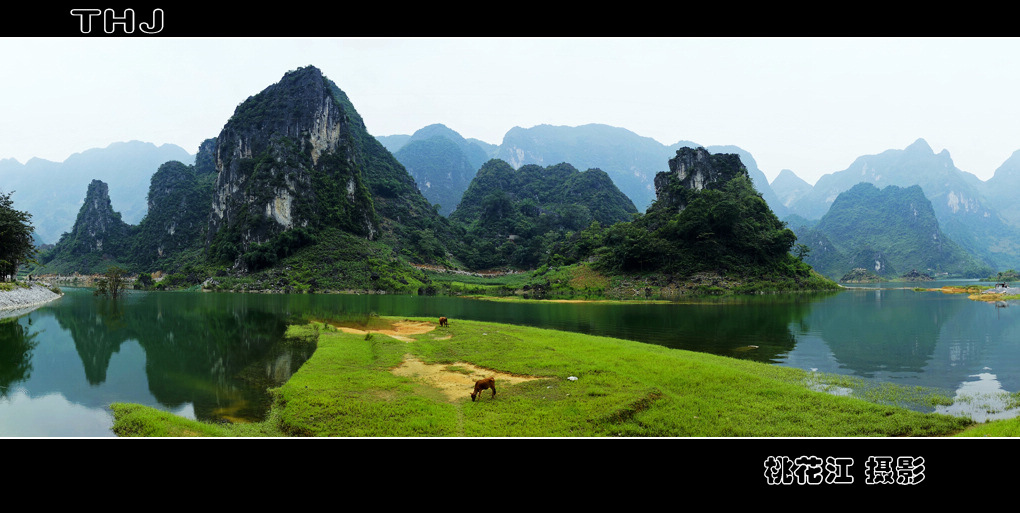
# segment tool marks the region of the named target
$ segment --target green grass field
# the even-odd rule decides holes
[[[178,418],[151,408],[127,404],[114,404],[116,434],[123,436],[283,436],[416,437],[781,437],[928,436],[955,435],[974,424],[967,419],[931,414],[816,391],[819,377],[806,371],[616,339],[542,329],[453,319],[448,327],[437,327],[425,333],[403,335],[404,341],[381,333],[348,333],[320,321],[289,327],[288,336],[318,340],[315,353],[287,383],[273,391],[276,404],[265,422],[250,424],[210,424]],[[472,403],[470,380],[445,391],[426,377],[467,375],[472,365],[507,375],[536,378],[518,383],[497,376],[498,394],[493,398],[488,391]],[[1006,436],[1016,430],[1014,421],[998,421],[980,427],[1001,426],[992,436]],[[420,362],[419,371],[397,375],[407,361]],[[373,330],[403,319],[376,318]],[[436,324],[433,319],[411,319],[420,323]]]

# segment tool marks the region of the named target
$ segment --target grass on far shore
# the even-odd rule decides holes
[[[120,436],[182,436],[517,437],[627,436],[632,437],[757,437],[938,436],[958,434],[974,423],[968,419],[927,413],[814,391],[819,376],[801,370],[623,340],[528,327],[452,319],[450,325],[401,340],[377,333],[366,334],[346,333],[322,321],[289,327],[288,336],[317,339],[317,351],[287,383],[274,390],[275,406],[265,421],[252,424],[211,424],[184,419],[149,407],[126,404],[111,405],[115,415],[114,432]],[[462,362],[508,374],[541,378],[514,384],[498,381],[498,395],[471,402],[469,385],[451,398],[420,378],[399,376],[392,371],[408,358],[451,367],[450,372],[462,371]],[[1003,426],[991,434],[1020,432],[1018,421],[996,421],[980,427]],[[376,322],[401,320],[380,317]]]
[[[948,294],[967,294],[969,299],[978,301],[993,302],[1012,300],[1020,300],[1020,295],[1008,295],[1003,293],[989,292],[993,287],[984,285],[968,285],[966,286],[944,286],[940,288],[924,288],[920,287],[913,289],[916,291],[939,291]]]

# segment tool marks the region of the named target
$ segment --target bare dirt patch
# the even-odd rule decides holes
[[[436,325],[430,322],[424,321],[415,321],[405,320],[403,321],[397,321],[386,327],[367,329],[341,325],[335,326],[340,330],[347,333],[363,335],[370,333],[379,333],[406,342],[411,342],[414,340],[407,335],[415,335],[427,333],[435,329]]]
[[[475,381],[490,377],[495,377],[498,391],[500,387],[543,378],[532,376],[522,376],[498,372],[480,367],[464,362],[457,362],[450,364],[428,364],[408,354],[402,364],[391,371],[396,375],[408,377],[439,389],[448,400],[452,402],[465,398],[469,398],[474,386]],[[491,392],[485,390],[483,398],[491,398]]]

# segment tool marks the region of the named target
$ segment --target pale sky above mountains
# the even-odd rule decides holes
[[[786,167],[812,184],[821,175],[847,169],[856,157],[904,147],[923,137],[936,153],[946,148],[957,167],[986,180],[1020,145],[1020,68],[1012,63],[1020,52],[1019,38],[425,38],[0,38],[0,158],[63,160],[74,153],[127,140],[177,144],[194,154],[202,140],[217,135],[238,104],[280,79],[286,71],[315,64],[348,95],[373,135],[409,134],[429,124],[441,123],[465,136],[497,144],[513,126],[606,124],[621,127],[668,145],[684,139],[706,145],[736,145],[750,152],[771,181]]]

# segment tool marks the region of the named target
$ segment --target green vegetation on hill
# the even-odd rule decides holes
[[[619,222],[606,227],[593,224],[574,237],[572,245],[562,263],[579,265],[583,262],[591,262],[590,268],[571,271],[578,276],[590,276],[594,272],[617,284],[608,286],[612,297],[641,297],[674,299],[687,294],[757,293],[769,291],[830,290],[839,286],[814,272],[802,259],[789,253],[797,237],[776,216],[751,183],[745,168],[734,155],[712,155],[703,149],[681,148],[670,162],[671,172],[656,175],[657,198],[646,214],[637,216],[631,222]],[[548,279],[539,288],[546,293],[561,288],[560,294],[568,294],[570,289],[562,285],[579,281],[561,278],[556,280]]]
[[[155,145],[147,142],[129,141],[113,143],[104,148],[94,148],[70,155],[64,162],[54,162],[40,158],[33,158],[22,164],[13,159],[0,159],[0,188],[6,191],[16,191],[15,200],[18,209],[32,213],[37,242],[53,245],[73,223],[80,207],[80,202],[91,180],[97,179],[110,184],[110,196],[116,210],[122,213],[124,221],[133,224],[138,223],[146,212],[145,195],[149,185],[149,178],[161,163],[172,160],[191,162],[193,157],[184,149],[172,144]]]
[[[476,170],[457,144],[444,136],[434,136],[424,140],[413,140],[393,154],[407,169],[416,182],[423,195],[434,205],[439,205],[438,212],[442,215],[447,216],[454,211],[475,174]]]
[[[504,266],[522,269],[533,268],[546,263],[557,254],[557,247],[569,243],[575,234],[588,228],[593,222],[605,225],[630,219],[637,212],[632,202],[616,188],[607,174],[597,168],[582,172],[565,163],[547,167],[527,165],[515,170],[503,160],[493,159],[483,165],[465,193],[458,207],[450,216],[450,220],[465,227],[463,262],[470,268],[481,269]]]
[[[732,155],[711,155],[701,149],[682,148],[671,167],[686,169],[684,181],[662,172],[655,180],[659,198],[643,216],[627,210],[617,214],[617,222],[607,217],[557,232],[549,232],[533,254],[523,253],[529,246],[514,240],[500,241],[520,231],[529,209],[535,209],[532,195],[504,162],[494,159],[480,171],[473,186],[490,193],[466,198],[450,219],[468,224],[468,247],[478,247],[478,255],[520,269],[520,262],[530,263],[530,277],[524,285],[517,284],[517,294],[526,298],[553,299],[679,299],[683,296],[806,290],[832,290],[839,286],[814,272],[802,259],[803,252],[795,256],[789,253],[796,236],[778,219],[754,187],[739,159]],[[519,169],[525,177],[542,171],[536,165]],[[524,190],[514,197],[503,191],[512,189]],[[498,294],[507,292],[505,285],[491,289]],[[494,279],[488,283],[496,287],[506,280]],[[488,240],[470,238],[484,232]],[[693,182],[705,185],[703,189],[694,189]],[[479,262],[474,258],[466,257],[464,262]],[[597,202],[604,208],[606,201]]]
[[[605,268],[624,271],[662,270],[686,275],[706,271],[753,273],[764,267],[772,269],[795,264],[787,257],[796,237],[772,212],[745,175],[728,180],[720,189],[685,190],[690,202],[681,212],[651,207],[648,214],[629,225],[613,226],[606,234],[608,251],[601,263]],[[807,272],[807,267],[794,266],[789,270]]]
[[[369,238],[378,228],[377,214],[356,154],[362,138],[357,133],[361,120],[341,95],[329,87],[328,81],[315,68],[303,68],[288,73],[279,81],[239,105],[217,139],[220,168],[213,197],[209,236],[210,258],[220,263],[255,271],[272,266],[281,250],[290,251],[313,242],[315,233],[328,225]],[[319,123],[327,126],[321,130],[343,132],[343,138],[312,139],[323,135],[313,129]],[[284,235],[291,230],[301,229],[301,233]]]
[[[193,268],[198,276],[181,281],[193,284],[211,275],[205,286],[212,290],[243,292],[278,291],[293,293],[311,293],[361,291],[373,291],[408,294],[424,294],[432,282],[425,274],[394,255],[391,247],[381,241],[371,241],[337,229],[326,229],[316,235],[315,241],[279,258],[273,266],[247,273],[228,272],[214,267]]]
[[[196,166],[187,166],[175,160],[164,164],[153,174],[148,195],[148,211],[138,226],[137,234],[133,239],[132,262],[140,272],[152,272],[163,269],[172,269],[178,267],[182,252],[200,252],[204,250],[203,240],[208,221],[208,207],[211,203],[216,173],[199,173]]]
[[[458,253],[461,243],[462,231],[437,212],[418,190],[412,178],[382,145],[370,138],[366,143],[364,157],[374,172],[366,174],[373,197],[375,207],[381,218],[380,227],[381,233],[378,239],[393,248],[394,254],[411,262],[454,266],[460,264],[450,258]]]
[[[1013,282],[1020,281],[1020,273],[1013,269],[1010,269],[1006,271],[999,272],[994,276],[989,277],[981,278],[981,281],[1008,282]]]
[[[114,264],[139,274],[160,271],[169,276],[162,287],[194,286],[213,277],[258,287],[270,281],[307,290],[416,290],[412,262],[452,266],[463,232],[440,215],[418,191],[407,170],[365,128],[363,122],[345,94],[313,66],[286,73],[281,80],[240,104],[217,138],[202,143],[194,167],[167,161],[151,178],[148,214],[137,227],[122,223],[102,190],[91,191],[74,230],[46,255],[42,273],[101,273]],[[328,262],[343,254],[354,259],[343,266],[349,271],[332,275],[329,265],[297,272],[287,265],[303,254],[318,254]],[[156,286],[144,278],[138,285]]]
[[[457,206],[478,169],[496,152],[496,146],[474,139],[465,139],[455,131],[441,124],[432,124],[417,130],[412,136],[390,136],[377,138],[393,153],[395,158],[404,166],[413,178],[422,194],[434,205],[438,205],[438,213],[447,217]]]
[[[74,228],[44,259],[43,272],[100,273],[115,265],[143,275],[160,270],[167,278],[160,283],[141,276],[137,286],[172,288],[204,286],[226,290],[321,291],[359,290],[425,294],[466,289],[446,280],[436,280],[418,269],[483,270],[497,268],[533,271],[529,280],[496,287],[537,297],[614,295],[625,290],[646,290],[645,296],[674,297],[679,289],[703,293],[814,289],[835,286],[819,278],[801,259],[788,253],[795,239],[754,188],[739,156],[683,147],[669,163],[673,169],[682,158],[693,158],[684,169],[705,176],[706,189],[700,191],[664,172],[655,178],[658,199],[644,216],[600,168],[580,172],[567,162],[551,166],[525,165],[516,170],[502,160],[491,159],[477,172],[451,216],[445,219],[421,193],[409,171],[369,132],[348,97],[316,68],[310,66],[289,72],[278,82],[240,104],[217,138],[203,142],[193,166],[168,161],[151,177],[148,214],[137,227],[124,224],[111,206],[105,188],[91,189]],[[610,287],[595,286],[595,275],[608,277]]]
[[[591,248],[597,269],[608,274],[651,274],[653,282],[689,281],[699,275],[716,276],[708,279],[705,286],[694,288],[704,293],[753,292],[776,290],[830,289],[836,284],[820,277],[801,259],[789,254],[796,237],[773,213],[745,176],[737,176],[718,188],[689,193],[690,203],[681,212],[651,207],[648,214],[628,223],[618,223],[603,230],[588,230],[585,247]]]
[[[136,226],[129,225],[123,221],[119,212],[114,211],[110,202],[108,184],[94,179],[90,184],[83,203],[71,232],[65,232],[52,250],[41,255],[39,260],[44,272],[61,274],[82,273],[101,273],[112,267],[129,267],[129,263],[132,258],[133,238],[136,233]]]
[[[904,149],[891,149],[878,154],[859,157],[845,170],[821,176],[809,192],[790,204],[791,210],[810,219],[820,219],[831,207],[834,198],[862,182],[870,182],[880,189],[890,186],[905,188],[918,185],[930,202],[941,231],[958,246],[993,268],[1002,269],[1020,265],[1020,232],[1017,228],[1016,209],[1012,204],[1011,171],[1005,169],[987,182],[983,182],[974,175],[956,168],[947,150],[942,150],[937,155],[923,139],[919,139]],[[908,272],[910,268],[895,269],[900,273]],[[801,223],[790,223],[794,227],[799,227]],[[1008,160],[1004,167],[1011,167]]]
[[[836,278],[858,267],[872,270],[880,277],[893,278],[913,271],[972,278],[989,275],[990,267],[969,254],[942,232],[931,204],[919,186],[905,187],[889,186],[881,190],[869,183],[860,183],[837,197],[829,211],[813,228],[800,230],[798,236],[812,249],[806,261],[821,273]]]
[[[169,272],[179,269],[186,263],[205,259],[205,236],[216,172],[214,167],[215,139],[202,143],[195,165],[185,165],[178,161],[169,161],[160,166],[151,178],[147,199],[148,211],[137,227],[123,223],[119,213],[114,211],[105,182],[93,181],[71,232],[64,234],[59,242],[40,256],[41,266],[32,269],[37,273],[67,274],[71,273],[94,274],[104,273],[111,267],[122,267],[132,272],[149,273],[160,270]]]

